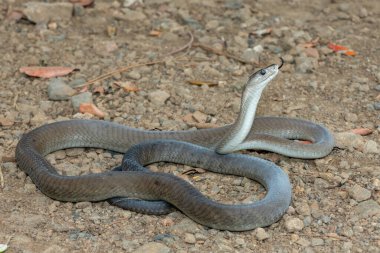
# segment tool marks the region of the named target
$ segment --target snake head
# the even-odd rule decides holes
[[[274,64],[271,65],[265,68],[263,68],[257,71],[250,76],[247,83],[247,88],[260,89],[264,89],[269,82],[278,74],[279,70],[282,66],[283,64],[283,60],[280,65]]]

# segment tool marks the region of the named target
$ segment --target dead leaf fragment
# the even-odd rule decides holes
[[[161,35],[161,31],[155,30],[153,30],[149,32],[149,35],[152,36],[157,37]]]
[[[61,67],[57,66],[47,67],[33,66],[31,67],[22,67],[18,70],[22,73],[24,73],[29,76],[45,78],[50,78],[67,75],[68,74],[75,70],[79,70],[78,69],[70,67]]]
[[[372,129],[364,128],[358,128],[356,129],[352,129],[351,132],[359,135],[365,136],[370,134],[374,131]]]
[[[105,114],[104,112],[103,112],[93,104],[91,103],[81,103],[79,107],[79,111],[82,113],[88,113],[99,117],[100,118],[104,118]]]
[[[212,86],[217,86],[218,84],[218,82],[210,81],[193,80],[192,80],[188,80],[188,83],[194,85],[202,86],[203,85],[207,85],[211,87]]]
[[[124,82],[114,82],[116,85],[124,89],[124,91],[129,92],[135,92],[140,90],[137,86],[136,84],[135,84],[131,82],[128,81]]]

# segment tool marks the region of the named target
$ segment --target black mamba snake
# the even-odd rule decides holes
[[[22,137],[16,148],[16,157],[19,167],[28,174],[37,187],[46,195],[56,200],[76,202],[81,201],[98,201],[110,199],[128,205],[128,201],[132,202],[130,208],[149,213],[151,206],[133,207],[137,203],[123,197],[151,200],[164,200],[175,206],[192,219],[204,225],[223,230],[242,231],[270,225],[275,222],[286,212],[291,200],[291,186],[287,175],[274,163],[258,158],[237,154],[225,154],[244,149],[256,149],[276,152],[287,156],[307,159],[323,157],[330,153],[334,145],[334,140],[330,132],[322,126],[305,120],[274,117],[255,117],[256,108],[263,89],[278,73],[280,66],[274,64],[252,74],[247,82],[242,98],[241,110],[238,118],[233,124],[218,128],[189,131],[150,131],[140,130],[109,122],[94,120],[73,120],[58,122],[42,126],[31,131]],[[174,162],[203,168],[215,172],[242,176],[258,181],[266,188],[267,193],[264,199],[250,204],[230,205],[217,203],[204,196],[189,183],[172,175],[149,171],[141,166],[160,161]],[[126,153],[123,159],[123,165],[128,171],[108,171],[103,173],[80,176],[64,176],[57,173],[55,168],[43,157],[51,152],[71,147],[94,147]],[[293,141],[295,139],[310,140],[312,144],[304,144]]]

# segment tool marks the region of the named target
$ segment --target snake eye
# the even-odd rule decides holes
[[[266,74],[266,70],[265,69],[261,69],[260,72],[261,75],[265,75]]]

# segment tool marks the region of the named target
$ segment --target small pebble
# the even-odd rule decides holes
[[[155,90],[157,91],[153,91],[148,94],[148,98],[152,103],[153,105],[158,106],[164,105],[167,99],[169,99],[170,95],[170,94],[165,91],[159,90]]]
[[[372,200],[368,200],[360,203],[354,208],[355,214],[359,219],[364,218],[370,217],[374,215],[379,215],[380,213],[380,206],[376,201]]]
[[[266,230],[262,228],[258,228],[256,229],[255,230],[255,235],[257,239],[257,240],[262,241],[267,239],[271,236],[265,231]]]
[[[361,202],[370,198],[371,196],[371,192],[368,190],[364,188],[359,185],[355,185],[349,189],[349,193],[351,197],[355,200],[359,202]]]
[[[194,235],[190,233],[186,233],[185,236],[184,241],[189,244],[194,244],[196,243],[196,239]]]
[[[304,224],[303,221],[298,218],[291,218],[285,221],[285,227],[288,232],[293,232],[300,231],[304,228]]]
[[[379,147],[378,149],[378,145],[375,141],[371,140],[368,140],[364,145],[363,151],[364,153],[368,153],[379,154],[380,152]]]

